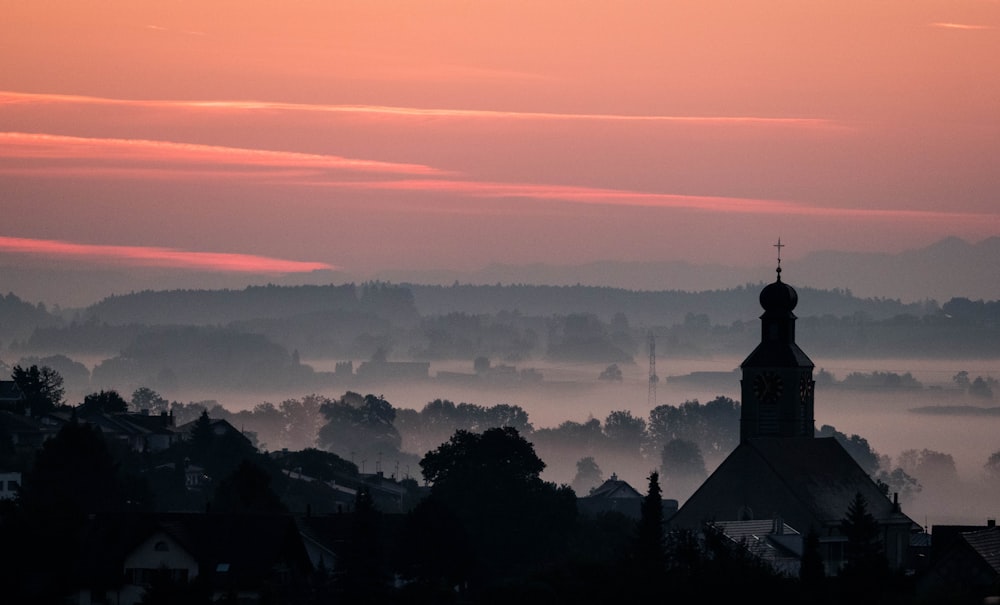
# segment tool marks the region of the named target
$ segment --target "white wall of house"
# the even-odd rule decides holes
[[[125,557],[123,564],[126,582],[121,592],[121,605],[130,605],[140,602],[151,575],[158,573],[169,573],[174,580],[191,581],[199,575],[199,567],[195,557],[164,531],[156,531],[129,553]]]

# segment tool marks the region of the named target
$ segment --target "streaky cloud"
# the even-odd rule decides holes
[[[997,28],[991,26],[983,25],[967,24],[948,22],[937,22],[929,24],[932,27],[959,30],[970,30],[974,31],[981,30],[993,30]]]
[[[65,260],[102,261],[111,264],[152,267],[166,267],[192,270],[243,273],[271,273],[276,274],[303,273],[321,270],[337,270],[335,266],[326,263],[297,261],[245,254],[189,251],[159,247],[80,244],[58,240],[20,238],[0,236],[0,251],[11,253]]]
[[[30,93],[11,91],[0,91],[0,105],[9,104],[52,103],[125,106],[144,108],[199,109],[242,112],[265,111],[370,115],[423,118],[507,120],[556,121],[624,122],[705,125],[731,125],[787,127],[832,130],[849,128],[839,121],[823,118],[792,116],[719,116],[616,114],[541,112],[508,111],[475,109],[422,108],[378,105],[310,104],[249,100],[135,100],[73,95]]]
[[[422,180],[364,181],[312,184],[346,188],[375,189],[416,192],[454,193],[478,197],[553,200],[570,203],[646,207],[728,213],[759,214],[829,218],[862,218],[891,221],[896,220],[912,222],[960,222],[979,225],[994,224],[1000,229],[1000,216],[992,214],[937,211],[883,209],[875,208],[819,207],[793,201],[740,197],[645,192],[575,186],[426,179]]]
[[[396,163],[348,158],[339,156],[197,144],[142,139],[94,138],[38,133],[0,132],[0,157],[34,159],[120,160],[132,161],[143,160],[172,161],[186,163],[200,163],[210,161],[216,163],[248,166],[308,168],[418,175],[446,174],[446,172],[421,164]]]

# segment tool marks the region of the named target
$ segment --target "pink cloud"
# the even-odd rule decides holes
[[[272,168],[303,168],[416,175],[429,175],[446,173],[424,165],[374,161],[327,155],[183,143],[140,139],[90,138],[37,133],[1,132],[0,137],[0,158],[101,161],[109,160],[135,162],[142,161],[170,162],[202,165],[207,162],[217,164]]]
[[[190,101],[117,99],[74,95],[24,93],[12,91],[0,91],[0,104],[69,104],[122,106],[141,108],[189,110],[194,109],[239,112],[273,111],[344,114],[424,118],[555,121],[666,123],[734,126],[738,125],[822,129],[842,129],[847,127],[837,121],[824,118],[793,116],[740,116],[650,115],[505,111],[469,109],[423,108],[376,105],[311,104],[245,100]]]
[[[252,255],[226,253],[196,252],[157,247],[123,246],[78,244],[64,241],[6,237],[0,236],[0,251],[12,253],[52,258],[85,260],[137,266],[182,268],[192,270],[243,273],[303,273],[318,270],[335,270],[335,266],[324,263],[295,261]]]
[[[946,22],[936,22],[930,24],[931,27],[961,30],[992,30],[996,27],[982,25],[966,24]]]

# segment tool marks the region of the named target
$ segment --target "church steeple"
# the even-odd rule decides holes
[[[763,288],[758,299],[765,312],[761,315],[761,342],[742,363],[740,441],[755,437],[810,437],[814,436],[813,363],[795,342],[795,308],[799,300],[795,289],[782,281],[780,250],[784,246],[779,239],[776,246],[779,250],[775,281]]]

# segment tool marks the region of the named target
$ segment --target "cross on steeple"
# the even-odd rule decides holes
[[[777,278],[780,282],[780,275],[782,270],[780,265],[781,261],[781,248],[785,247],[785,245],[781,243],[780,236],[774,246],[776,247],[778,252],[777,257],[777,261],[778,265],[776,270],[777,274]]]

